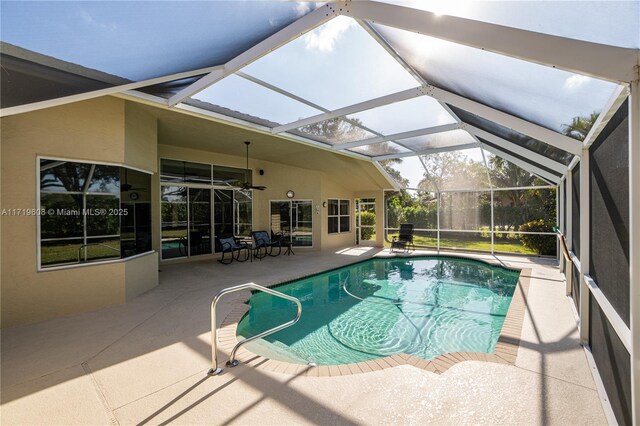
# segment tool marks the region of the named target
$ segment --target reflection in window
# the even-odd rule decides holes
[[[163,186],[161,193],[161,213],[162,233],[161,237],[162,245],[162,258],[166,259],[186,256],[188,252],[187,238],[188,234],[187,221],[187,188],[180,186]]]
[[[151,250],[151,221],[149,192],[151,180],[148,174],[116,166],[82,163],[60,160],[40,159],[40,208],[47,213],[39,216],[40,230],[40,266],[43,267],[99,261],[126,257]],[[127,173],[135,176],[136,191],[145,195],[140,203],[147,202],[146,214],[136,213],[129,203],[124,202],[131,190],[132,185],[122,185],[123,175],[125,184]],[[130,235],[142,234],[141,230],[146,228],[146,244],[127,245],[121,236],[126,235],[128,240]]]
[[[120,217],[121,247],[124,257],[130,256],[147,252],[152,250],[151,209],[151,176],[146,173],[133,170],[123,169],[121,172],[121,208],[124,212]]]
[[[271,201],[271,232],[282,235],[285,241],[289,242],[294,246],[302,246],[311,247],[313,244],[313,209],[311,200],[292,200],[288,201]]]
[[[339,233],[350,232],[350,200],[328,199],[328,233]]]
[[[234,193],[235,228],[234,234],[237,236],[250,236],[252,228],[252,195],[250,191],[240,190],[236,190]]]
[[[161,171],[160,176],[161,182],[174,183],[193,183],[207,185],[226,186],[233,187],[246,182],[251,183],[251,173],[245,169],[207,164],[168,159],[162,159],[160,169]]]

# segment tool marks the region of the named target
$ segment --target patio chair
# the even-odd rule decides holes
[[[243,242],[239,242],[232,234],[231,236],[221,237],[216,237],[217,246],[216,249],[222,253],[222,258],[217,260],[223,264],[231,264],[234,260],[242,262],[249,260],[250,252],[249,246]],[[241,252],[245,252],[244,258],[241,258]],[[225,259],[227,253],[231,256]]]
[[[415,246],[413,241],[414,231],[414,224],[401,224],[400,227],[398,236],[394,236],[391,245],[391,251],[394,251],[396,249],[400,249],[404,251],[415,250]]]
[[[273,241],[267,231],[253,231],[252,236],[254,241],[255,257],[261,259],[268,255],[274,257],[280,255],[282,248],[282,244],[280,240]],[[274,254],[274,250],[277,246],[278,252]],[[265,249],[264,250],[264,254],[261,254],[261,250]]]

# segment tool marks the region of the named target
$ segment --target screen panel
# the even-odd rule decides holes
[[[629,353],[593,297],[590,296],[589,343],[593,357],[607,394],[608,399],[617,421],[621,425],[632,425],[631,410],[631,361]]]
[[[538,64],[420,34],[373,23],[374,27],[399,55],[420,74],[425,81],[432,85],[560,133],[578,117],[587,117],[594,112],[599,113],[607,103],[618,85],[612,83]]]
[[[630,321],[629,228],[629,164],[628,149],[629,139],[628,104],[626,101],[612,118],[590,149],[590,183],[591,187],[590,206],[590,274],[612,305],[628,326]]]

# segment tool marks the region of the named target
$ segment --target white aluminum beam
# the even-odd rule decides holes
[[[378,170],[386,179],[392,186],[392,189],[396,191],[400,190],[401,188],[400,186],[395,180],[380,163],[376,161],[371,161]]]
[[[576,155],[580,155],[582,147],[582,142],[522,119],[503,112],[442,89],[429,85],[425,89],[426,94],[436,99],[462,109],[486,119],[524,134],[561,149]]]
[[[623,48],[568,38],[452,16],[440,16],[427,11],[371,1],[353,1],[339,13],[353,18],[366,20],[389,26],[512,57],[601,79],[618,82],[631,82],[634,78],[634,68],[637,64],[637,49]]]
[[[389,154],[372,157],[372,160],[380,161],[385,160],[410,157],[421,155],[427,155],[437,153],[455,151],[469,149],[478,147],[477,143],[466,143],[463,144],[445,147],[428,149],[419,151]]]
[[[252,82],[274,91],[311,107],[319,110],[326,113],[330,112],[330,110],[323,107],[308,100],[293,94],[287,91],[243,72],[237,71],[235,74]],[[367,131],[375,135],[379,136],[383,136],[382,134],[362,124],[357,124],[354,120],[346,119],[346,121],[358,126]]]
[[[630,251],[629,255],[630,267],[630,316],[631,348],[632,406],[632,424],[640,424],[640,74],[636,76],[630,87],[631,94],[629,106],[629,204],[630,233],[629,237]],[[640,73],[640,66],[635,70]]]
[[[287,91],[248,74],[238,70],[235,74],[241,77],[254,83],[276,92],[281,94],[306,105],[324,112],[330,112],[330,110],[323,107],[308,100],[291,93]]]
[[[387,95],[341,108],[330,112],[316,115],[273,128],[273,133],[279,133],[298,128],[308,125],[343,116],[402,101],[425,95],[421,87],[416,87]]]
[[[137,82],[130,83],[73,95],[42,101],[11,107],[0,109],[0,117],[9,116],[38,110],[87,100],[99,97],[111,95],[154,85],[182,79],[213,72],[221,68],[221,66],[216,66],[159,77]]]
[[[336,152],[330,145],[287,133],[282,133],[278,135],[273,135],[270,128],[252,123],[239,119],[206,110],[193,106],[185,104],[180,104],[171,109],[177,112],[207,120],[245,129],[259,133],[278,137],[287,140],[293,141],[327,151]],[[116,94],[115,96],[125,99],[166,109],[169,107],[166,104],[165,99],[155,96],[135,91]],[[361,154],[349,151],[339,152],[347,156],[363,160],[372,161],[371,157]]]
[[[502,150],[480,143],[481,148],[492,153],[501,157],[509,161],[527,171],[536,175],[546,181],[553,183],[557,185],[560,179],[559,177],[528,163],[517,158]]]
[[[555,161],[543,155],[534,152],[483,130],[470,125],[462,125],[462,129],[465,130],[475,136],[482,138],[499,146],[500,148],[525,157],[538,164],[546,167],[562,174],[566,173],[568,167],[563,164]]]
[[[597,119],[591,128],[584,140],[584,146],[587,147],[591,146],[595,141],[606,125],[629,95],[629,91],[628,87],[620,85],[616,89],[599,115]]]
[[[453,124],[448,124],[436,126],[415,130],[393,134],[392,135],[375,137],[347,143],[339,144],[332,146],[336,150],[343,150],[356,147],[376,144],[384,142],[400,140],[410,138],[432,134],[440,133],[455,130],[460,128],[459,123],[451,123]]]
[[[337,14],[336,12],[337,4],[330,3],[316,9],[304,16],[232,59],[224,65],[223,69],[214,71],[198,80],[191,85],[183,89],[168,99],[167,105],[171,107],[176,105],[185,99],[190,97],[229,75],[234,73],[250,63],[258,59],[294,39],[334,18]]]

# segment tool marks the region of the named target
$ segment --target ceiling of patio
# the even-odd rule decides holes
[[[6,2],[2,15],[2,48],[3,88],[2,116],[66,101],[65,96],[95,96],[125,92],[129,99],[139,99],[162,108],[161,132],[185,145],[207,145],[207,126],[217,127],[220,134],[238,132],[237,128],[222,130],[219,124],[187,126],[185,115],[166,113],[172,108],[228,121],[255,131],[255,155],[281,162],[321,166],[330,158],[354,156],[378,161],[476,147],[504,158],[547,181],[557,183],[589,138],[593,139],[609,117],[609,112],[624,101],[640,54],[640,1],[513,2],[425,1],[353,1],[329,3],[268,1],[246,2],[160,2],[152,9],[141,2]],[[572,121],[595,114],[598,118],[587,135],[572,131]],[[331,151],[310,158],[305,152],[308,148],[290,141],[296,138]],[[171,133],[181,128],[180,138]]]
[[[212,152],[244,158],[246,154],[244,140],[251,140],[250,153],[250,160],[260,160],[323,172],[336,181],[349,181],[351,185],[359,191],[378,190],[382,188],[391,189],[390,182],[386,181],[374,165],[370,162],[351,157],[284,139],[278,136],[257,132],[243,128],[188,115],[150,106],[139,106],[158,119],[158,143],[162,144]]]

